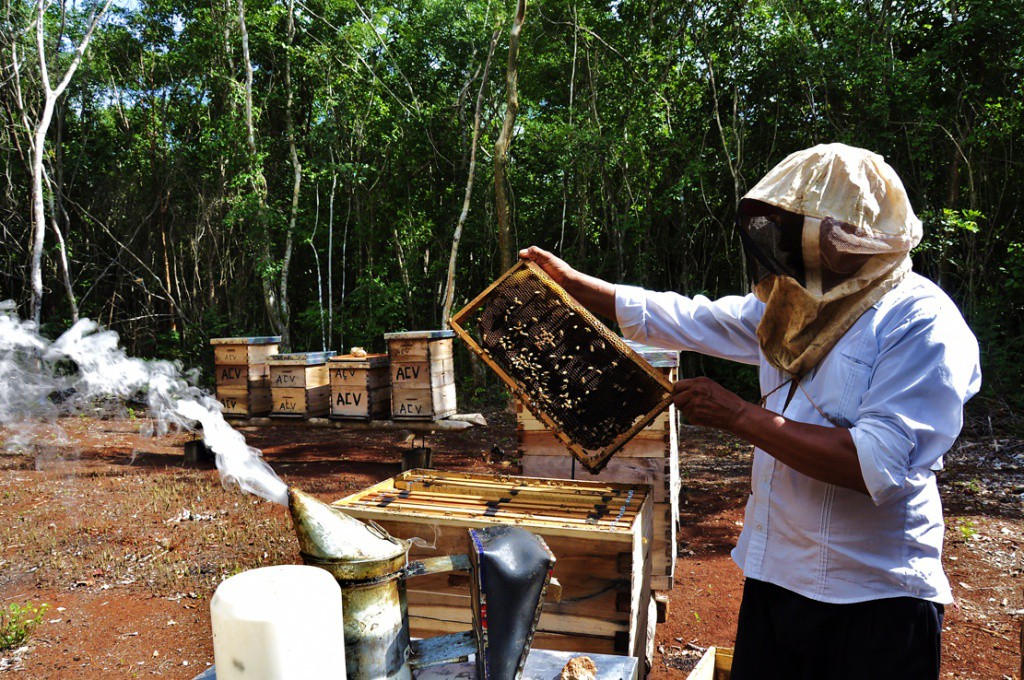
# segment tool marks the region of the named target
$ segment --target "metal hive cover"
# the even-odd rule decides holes
[[[671,403],[671,384],[537,266],[525,261],[514,266],[450,320],[453,330],[497,373],[540,421],[544,422],[586,468],[595,473],[604,468],[611,456]]]

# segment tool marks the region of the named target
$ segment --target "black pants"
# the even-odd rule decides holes
[[[748,578],[745,583],[739,618],[731,680],[934,680],[938,678],[941,652],[940,638],[944,609],[942,605],[910,597],[893,598],[852,604],[828,604],[815,601],[774,585]]]

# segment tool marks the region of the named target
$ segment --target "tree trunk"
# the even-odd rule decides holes
[[[518,0],[515,18],[511,28],[506,79],[507,95],[507,107],[503,125],[498,139],[495,144],[495,198],[498,226],[498,238],[502,272],[514,265],[515,257],[512,243],[510,221],[510,208],[507,195],[506,171],[507,167],[507,155],[511,142],[519,106],[518,97],[518,59],[520,36],[525,17],[526,0]]]
[[[415,323],[415,317],[413,313],[413,309],[414,303],[411,288],[411,281],[405,259],[396,224],[392,221],[392,228],[393,242],[395,247],[398,267],[403,286],[403,295],[405,299],[407,322],[411,331]]]
[[[52,118],[57,99],[64,93],[82,60],[96,26],[110,5],[112,0],[107,0],[103,6],[91,19],[85,34],[76,49],[71,63],[56,88],[51,87],[46,60],[44,15],[47,4],[45,0],[39,0],[37,5],[36,28],[36,43],[44,100],[43,110],[33,135],[32,170],[33,247],[31,261],[32,315],[37,327],[40,323],[43,292],[42,277],[42,256],[45,243],[46,220],[44,210],[43,187],[43,161],[46,137]]]
[[[302,167],[298,157],[295,139],[292,106],[293,108],[293,91],[291,75],[291,53],[294,40],[294,0],[288,0],[288,15],[285,69],[286,101],[285,122],[294,177],[291,207],[286,238],[285,250],[280,273],[280,309],[282,328],[282,343],[290,347],[290,311],[288,293],[288,281],[299,202],[302,176]]]
[[[337,185],[337,174],[333,160],[333,149],[330,149],[332,172],[332,182],[329,200],[328,229],[327,274],[327,292],[328,296],[327,309],[327,330],[328,344],[333,343],[334,324],[333,285],[333,250],[334,228],[334,203]],[[343,346],[339,345],[338,349],[339,353],[343,353]]]
[[[315,237],[319,226],[320,194],[319,185],[316,188],[316,210],[313,228],[308,242],[313,252],[314,261],[316,269],[317,283],[317,291],[320,321],[322,346],[322,351],[327,351],[329,338],[326,327],[326,318],[323,297],[323,285],[322,274],[318,252],[315,243]]]
[[[739,113],[739,95],[738,90],[734,88],[733,95],[733,109],[732,132],[735,144],[735,161],[727,140],[719,109],[718,94],[712,59],[708,57],[708,72],[713,104],[714,117],[730,174],[733,180],[734,198],[734,205],[738,206],[741,197],[745,193],[743,183],[741,171],[743,160],[743,140],[741,132],[742,122]],[[743,248],[739,248],[739,254],[741,263],[740,272],[741,279],[740,284],[741,290],[749,285],[748,265],[746,259],[746,254]]]
[[[43,190],[43,155],[45,151],[45,138],[52,116],[55,98],[46,93],[43,112],[35,132],[32,153],[33,184],[32,189],[33,246],[31,262],[32,316],[37,326],[40,324],[43,292],[42,273],[42,257],[45,241],[45,221]]]
[[[79,311],[72,284],[65,240],[58,221],[58,208],[56,204],[56,197],[58,190],[53,181],[46,175],[50,189],[50,202],[51,226],[58,242],[60,271],[71,314],[71,319],[73,324],[79,320]]]
[[[478,144],[485,88],[488,81],[491,62],[500,32],[500,27],[493,32],[484,68],[482,78],[475,105],[474,124],[467,181],[462,208],[453,237],[446,282],[441,322],[443,328],[448,328],[454,296],[455,270],[459,245],[463,228],[468,217],[475,174],[476,154]]]
[[[282,351],[290,350],[288,334],[280,312],[277,289],[270,270],[272,259],[266,214],[266,182],[261,169],[258,164],[258,150],[256,144],[252,108],[253,71],[249,48],[248,35],[245,18],[244,0],[237,0],[238,19],[245,73],[245,118],[252,188],[257,196],[257,219],[261,227],[261,233],[259,239],[259,253],[261,261],[260,278],[266,312],[274,332],[282,337]]]

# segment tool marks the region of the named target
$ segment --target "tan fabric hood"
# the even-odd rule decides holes
[[[814,367],[853,323],[911,270],[909,251],[922,240],[922,225],[912,209],[902,181],[882,157],[869,151],[840,144],[823,144],[790,155],[769,172],[740,202],[741,219],[748,199],[804,217],[801,244],[805,272],[803,284],[788,276],[769,276],[754,285],[754,292],[767,306],[758,330],[761,349],[771,364],[798,378]]]

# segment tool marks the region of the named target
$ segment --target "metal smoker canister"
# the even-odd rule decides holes
[[[293,488],[290,492],[290,508],[300,545],[301,556],[305,564],[322,568],[334,576],[341,588],[346,668],[346,675],[352,680],[412,680],[408,661],[410,650],[403,569],[407,560],[407,545],[354,519],[306,494]],[[349,558],[341,556],[349,546],[332,545],[332,540],[339,534],[359,536],[368,544],[386,556],[367,559],[363,556]],[[388,542],[394,550],[388,551]]]

